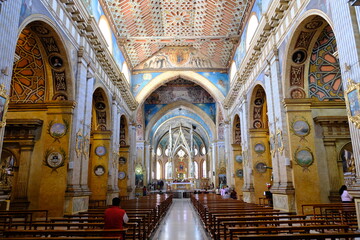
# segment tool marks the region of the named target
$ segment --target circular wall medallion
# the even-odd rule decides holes
[[[106,153],[106,148],[103,146],[98,146],[97,148],[96,146],[95,152],[97,156],[104,156]]]
[[[302,50],[299,50],[293,53],[295,54],[292,55],[292,59],[294,63],[300,64],[304,62],[306,60],[306,56],[307,56],[306,52]]]
[[[54,137],[59,138],[65,135],[66,131],[66,128],[64,124],[60,123],[54,123],[50,128],[50,135]]]
[[[243,169],[238,169],[236,172],[236,176],[242,178],[243,176]]]
[[[62,154],[61,154],[58,152],[53,152],[49,154],[47,158],[47,165],[52,168],[56,168],[60,167],[63,163],[63,158]]]
[[[257,172],[262,173],[266,172],[266,164],[262,162],[257,163],[255,166],[255,170],[256,168]]]
[[[253,123],[253,127],[257,129],[260,128],[262,128],[262,122],[259,120],[255,120]]]
[[[62,67],[63,65],[63,60],[58,56],[51,56],[49,60],[52,67],[57,69]]]
[[[263,99],[261,98],[256,98],[254,102],[255,105],[257,106],[261,106],[263,103]]]
[[[254,150],[256,153],[264,153],[265,151],[265,145],[262,143],[257,143],[256,145],[255,143]]]
[[[101,110],[105,110],[106,106],[105,103],[101,102],[96,102],[95,104],[95,108],[98,110],[103,111]]]
[[[243,158],[242,155],[236,155],[235,160],[237,161],[235,162],[242,163],[243,162]]]
[[[99,165],[94,168],[94,172],[96,176],[100,176],[104,175],[105,171],[105,168],[101,165]]]
[[[118,179],[122,180],[123,179],[126,177],[126,173],[121,171],[119,171],[118,174]]]
[[[314,159],[312,154],[309,150],[305,149],[299,149],[295,154],[295,160],[299,165],[303,167],[307,167],[311,165],[312,164]]]
[[[125,164],[126,162],[126,158],[124,157],[119,157],[119,164]]]
[[[295,135],[303,137],[303,136],[307,136],[310,132],[310,127],[308,123],[306,121],[302,120],[297,120],[299,121],[295,121],[292,125],[292,128]]]

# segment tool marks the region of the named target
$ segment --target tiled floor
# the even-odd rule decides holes
[[[190,199],[173,199],[173,203],[168,212],[166,216],[165,216],[157,230],[151,239],[154,240],[206,240],[211,239],[205,231],[197,214],[191,205]]]

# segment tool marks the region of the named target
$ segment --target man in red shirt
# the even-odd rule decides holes
[[[105,222],[104,229],[123,229],[123,223],[127,223],[129,219],[125,211],[126,210],[121,209],[120,206],[120,198],[116,197],[112,199],[112,206],[105,210],[104,220]],[[123,236],[120,236],[120,239],[123,239]]]

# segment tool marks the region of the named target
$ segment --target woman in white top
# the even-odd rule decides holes
[[[341,201],[344,203],[351,203],[353,198],[350,194],[349,196],[349,193],[348,193],[346,185],[344,185],[340,188],[339,193],[341,197]]]

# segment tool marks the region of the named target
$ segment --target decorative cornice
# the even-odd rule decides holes
[[[80,33],[82,33],[94,51],[98,62],[109,78],[118,89],[121,95],[130,109],[135,110],[138,105],[130,90],[129,84],[112,57],[106,48],[105,39],[103,39],[102,35],[96,22],[94,18],[90,15],[88,13],[85,6],[80,1],[68,0],[60,0],[61,3],[63,3],[64,8],[70,16],[74,22]],[[78,52],[79,57],[84,55],[84,50],[80,48]]]
[[[240,92],[239,90],[243,84],[247,81],[250,75],[253,71],[265,45],[268,41],[270,37],[272,32],[274,32],[285,15],[285,11],[289,8],[289,4],[292,0],[282,0],[280,1],[273,1],[272,5],[269,7],[269,11],[265,17],[265,23],[258,26],[262,28],[261,33],[252,49],[249,49],[247,55],[244,59],[238,72],[237,77],[230,89],[229,93],[226,98],[223,102],[224,107],[227,109],[231,108],[234,103],[238,97]]]

